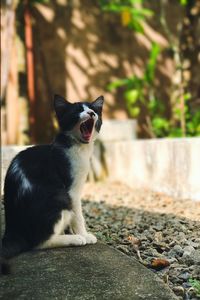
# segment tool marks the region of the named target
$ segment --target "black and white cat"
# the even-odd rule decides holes
[[[94,140],[100,130],[102,123],[102,118],[103,96],[101,96],[91,103],[85,102],[70,103],[60,96],[56,95],[54,98],[54,106],[60,129],[59,133],[56,137],[52,144],[31,147],[21,152],[13,159],[7,172],[4,189],[5,219],[6,226],[3,241],[3,257],[8,258],[25,251],[32,249],[40,249],[58,247],[63,247],[72,245],[77,246],[96,243],[98,239],[92,234],[87,232],[81,206],[81,194],[89,169]],[[69,229],[71,234],[65,234],[65,229]]]

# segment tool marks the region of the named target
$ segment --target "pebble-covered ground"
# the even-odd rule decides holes
[[[194,285],[200,283],[200,202],[195,202],[188,200],[175,199],[158,193],[142,190],[133,190],[126,186],[119,183],[102,182],[93,184],[89,183],[85,186],[83,207],[88,227],[94,232],[99,239],[116,248],[126,254],[134,257],[147,267],[158,274],[169,286],[179,298],[177,299],[193,300],[200,299],[200,295]],[[191,282],[191,279],[196,281]]]

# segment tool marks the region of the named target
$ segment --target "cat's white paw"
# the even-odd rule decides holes
[[[77,246],[86,245],[87,242],[85,237],[81,235],[77,235],[79,234],[75,235],[72,235],[73,239],[72,244],[73,242],[73,245]]]
[[[97,238],[91,233],[86,233],[84,236],[86,240],[86,243],[89,244],[95,244],[97,242]]]

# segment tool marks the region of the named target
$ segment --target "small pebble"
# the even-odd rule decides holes
[[[181,279],[186,280],[188,280],[190,278],[190,274],[188,272],[184,272],[186,273],[183,273],[177,276]]]
[[[184,296],[184,292],[185,294],[184,289],[182,286],[174,286],[173,289],[172,289],[177,296]]]

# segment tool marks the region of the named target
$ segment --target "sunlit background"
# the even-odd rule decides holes
[[[2,2],[1,35],[2,42],[1,61],[1,94],[2,140],[3,144],[20,144],[45,143],[51,141],[55,133],[57,126],[53,112],[52,101],[54,93],[62,95],[71,102],[87,100],[93,100],[102,94],[105,98],[104,119],[125,119],[132,118],[136,120],[138,125],[137,135],[140,138],[196,136],[200,134],[200,19],[200,1],[186,0],[161,0],[157,1],[147,0],[97,0],[93,1],[87,0],[29,0],[19,1],[7,0]]]
[[[69,101],[92,101],[102,94],[105,99],[102,129],[94,147],[88,179],[83,192],[83,208],[87,226],[96,235],[99,240],[138,260],[143,265],[153,270],[173,291],[181,299],[193,300],[200,298],[200,240],[199,235],[200,221],[200,137],[200,94],[200,0],[24,0],[3,0],[1,8],[1,110],[2,170],[1,174],[2,192],[5,175],[11,160],[18,152],[33,144],[51,143],[58,128],[53,109],[53,94],[60,94]],[[69,284],[62,284],[61,276],[66,283],[66,267],[68,251],[64,249],[61,255],[53,254],[56,262],[55,268],[46,268],[51,252],[46,252],[36,260],[30,255],[17,259],[20,269],[4,282],[4,296],[32,293],[28,285],[32,279],[35,298],[45,290],[44,298],[50,292],[58,299],[61,291],[70,297],[70,290],[78,291],[70,286],[74,281],[71,272]],[[93,279],[104,283],[106,278],[98,268],[99,279],[95,277],[93,271],[95,264],[91,264],[92,272],[89,268],[89,259],[84,266],[88,283],[94,288]],[[145,289],[146,276],[139,276],[137,271],[136,289],[133,280],[128,283],[137,295],[146,298],[138,294]],[[104,292],[109,291],[107,298],[111,299],[113,271],[109,276],[109,289],[103,288],[101,295],[106,300]],[[39,275],[42,269],[47,270],[48,276],[35,276],[35,269]],[[127,279],[120,275],[120,282],[125,290]],[[45,278],[42,290],[38,279]],[[81,271],[81,278],[85,278],[79,265],[74,270]],[[95,261],[99,250],[94,245]],[[154,286],[148,297],[154,298]],[[53,282],[49,281],[49,276],[53,276]],[[23,273],[29,280],[23,280]],[[91,291],[87,288],[87,297]]]

